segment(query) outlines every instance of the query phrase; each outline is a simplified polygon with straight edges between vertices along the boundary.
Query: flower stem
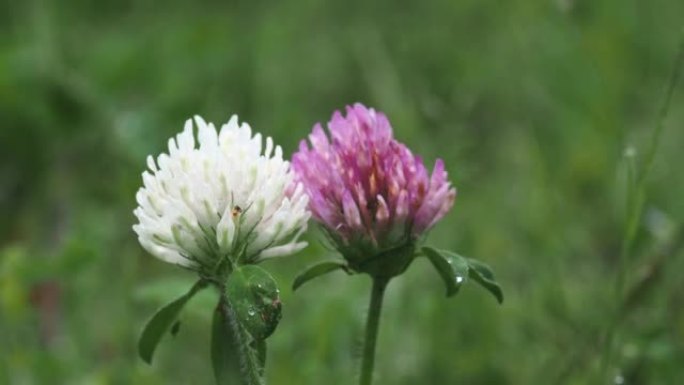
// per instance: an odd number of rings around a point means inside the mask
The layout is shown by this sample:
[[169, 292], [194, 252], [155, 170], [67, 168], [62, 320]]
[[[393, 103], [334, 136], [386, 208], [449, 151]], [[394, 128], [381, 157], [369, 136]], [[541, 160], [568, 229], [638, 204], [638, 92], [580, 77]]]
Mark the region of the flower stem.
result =
[[259, 368], [256, 359], [252, 353], [247, 343], [248, 337], [240, 325], [234, 310], [225, 294], [221, 294], [218, 307], [223, 319], [225, 329], [229, 335], [229, 341], [224, 341], [233, 347], [238, 355], [239, 366], [240, 382], [245, 385], [263, 385], [264, 382], [259, 373]]
[[389, 280], [388, 278], [373, 277], [373, 282], [369, 307], [367, 318], [365, 337], [360, 378], [360, 385], [372, 385], [372, 380], [374, 367], [376, 343], [377, 339], [381, 312], [384, 293]]

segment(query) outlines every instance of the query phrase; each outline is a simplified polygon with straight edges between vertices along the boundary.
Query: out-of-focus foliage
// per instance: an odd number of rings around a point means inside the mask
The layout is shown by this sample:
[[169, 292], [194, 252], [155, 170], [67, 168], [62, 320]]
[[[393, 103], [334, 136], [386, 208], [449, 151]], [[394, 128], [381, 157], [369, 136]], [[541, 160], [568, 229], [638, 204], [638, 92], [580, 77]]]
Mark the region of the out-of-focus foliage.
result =
[[[327, 120], [332, 110], [357, 100], [386, 111], [398, 137], [431, 162], [442, 156], [459, 193], [453, 212], [431, 233], [430, 244], [483, 260], [494, 268], [507, 296], [503, 306], [471, 284], [453, 298], [444, 298], [444, 286], [426, 259], [416, 261], [408, 273], [390, 284], [378, 344], [378, 384], [586, 384], [598, 369], [622, 233], [625, 179], [623, 149], [632, 145], [643, 156], [676, 48], [684, 7], [680, 0], [344, 1], [237, 2], [12, 0], [0, 6], [0, 384], [210, 384], [209, 335], [213, 293], [202, 291], [183, 312], [180, 334], [161, 343], [151, 368], [136, 356], [136, 338], [146, 319], [159, 305], [185, 292], [195, 277], [144, 254], [132, 232], [134, 200], [147, 154], [163, 151], [167, 138], [181, 130], [184, 120], [197, 113], [219, 123], [235, 113], [281, 144], [289, 155], [315, 122]], [[625, 307], [617, 336], [617, 369], [627, 384], [675, 384], [684, 376], [684, 259], [680, 250], [684, 215], [684, 179], [680, 170], [684, 140], [684, 91], [678, 86], [654, 169], [647, 182], [648, 201], [628, 270], [627, 288], [642, 282]], [[295, 294], [283, 289], [283, 319], [270, 340], [267, 374], [270, 384], [353, 384], [370, 280], [336, 272], [306, 284]], [[304, 266], [331, 254], [311, 236], [312, 245], [297, 257], [265, 263], [284, 289]]]

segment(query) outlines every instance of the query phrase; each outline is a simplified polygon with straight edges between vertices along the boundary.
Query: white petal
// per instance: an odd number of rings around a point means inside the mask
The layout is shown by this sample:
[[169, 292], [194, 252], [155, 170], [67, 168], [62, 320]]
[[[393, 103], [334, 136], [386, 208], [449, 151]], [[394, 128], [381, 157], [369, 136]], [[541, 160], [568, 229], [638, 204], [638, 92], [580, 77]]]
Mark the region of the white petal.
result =
[[233, 245], [234, 240], [236, 231], [236, 227], [234, 221], [232, 217], [232, 210], [227, 209], [217, 226], [216, 230], [217, 234], [217, 242], [222, 253], [230, 251]]
[[266, 145], [264, 153], [264, 155], [266, 158], [270, 157], [272, 151], [274, 146], [273, 141], [271, 137], [267, 137], [266, 140]]
[[188, 151], [194, 148], [194, 139], [192, 123], [189, 119], [185, 125], [183, 132], [177, 136], [177, 141], [179, 150], [184, 151]]
[[258, 260], [262, 260], [290, 255], [298, 252], [305, 248], [309, 244], [306, 242], [298, 242], [279, 246], [268, 248], [262, 251], [258, 256]]
[[149, 154], [146, 160], [148, 168], [152, 171], [156, 172], [157, 170], [156, 163], [155, 165], [154, 158], [150, 155]]

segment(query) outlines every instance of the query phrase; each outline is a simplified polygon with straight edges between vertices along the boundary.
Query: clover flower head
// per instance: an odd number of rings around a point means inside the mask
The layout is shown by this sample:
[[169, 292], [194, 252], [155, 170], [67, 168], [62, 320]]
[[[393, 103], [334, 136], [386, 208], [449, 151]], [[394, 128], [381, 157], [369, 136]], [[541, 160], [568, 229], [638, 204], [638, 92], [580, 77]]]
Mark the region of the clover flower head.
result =
[[[271, 138], [266, 138], [264, 148], [261, 133], [254, 134], [247, 123], [238, 124], [238, 117], [234, 116], [217, 131], [214, 125], [197, 116], [192, 120], [187, 120], [183, 132], [168, 141], [168, 154], [163, 153], [155, 159], [149, 155], [147, 159], [148, 170], [142, 173], [143, 185], [135, 195], [139, 206], [133, 211], [139, 222], [133, 227], [142, 246], [154, 256], [167, 262], [203, 272], [211, 271], [223, 260], [238, 264], [256, 263], [264, 259], [292, 254], [306, 246], [306, 242], [299, 242], [298, 238], [305, 229], [310, 214], [307, 208], [308, 199], [301, 184], [296, 183], [288, 161], [283, 160], [281, 146], [275, 146]], [[197, 138], [193, 127], [197, 126]]]
[[391, 125], [384, 114], [359, 104], [347, 107], [345, 117], [337, 110], [328, 124], [329, 138], [319, 123], [315, 125], [309, 137], [310, 147], [304, 139], [292, 161], [297, 178], [303, 185], [310, 198], [309, 206], [313, 216], [322, 226], [346, 259], [353, 263], [393, 248], [412, 245], [450, 210], [454, 202], [456, 191], [448, 180], [443, 161], [438, 158], [430, 176], [419, 156], [414, 155], [406, 146], [393, 138]]

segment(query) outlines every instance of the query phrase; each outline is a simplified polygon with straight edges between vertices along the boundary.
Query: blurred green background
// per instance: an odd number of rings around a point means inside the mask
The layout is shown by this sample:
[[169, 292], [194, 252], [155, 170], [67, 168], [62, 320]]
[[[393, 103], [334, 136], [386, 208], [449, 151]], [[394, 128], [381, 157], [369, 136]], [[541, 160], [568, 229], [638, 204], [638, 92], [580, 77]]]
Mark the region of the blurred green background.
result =
[[[164, 152], [167, 139], [181, 130], [184, 120], [197, 113], [220, 124], [234, 113], [283, 146], [288, 157], [316, 121], [327, 121], [332, 111], [359, 100], [388, 114], [397, 136], [430, 162], [442, 156], [459, 193], [454, 209], [431, 234], [429, 243], [487, 261], [495, 270], [507, 296], [503, 307], [476, 286], [468, 286], [455, 298], [445, 299], [443, 284], [426, 261], [419, 260], [389, 287], [378, 349], [377, 384], [589, 384], [597, 371], [611, 306], [625, 211], [625, 149], [632, 146], [641, 163], [673, 63], [684, 15], [684, 2], [677, 0], [539, 0], [381, 1], [199, 2], [10, 0], [0, 4], [0, 384], [211, 384], [212, 378], [208, 356], [211, 295], [197, 297], [184, 314], [180, 335], [163, 341], [152, 368], [136, 356], [135, 342], [142, 325], [158, 306], [185, 291], [194, 276], [146, 255], [130, 228], [146, 155]], [[676, 384], [684, 375], [684, 259], [681, 254], [684, 195], [684, 92], [679, 84], [652, 172], [647, 181], [647, 201], [627, 271], [629, 293], [616, 336], [616, 384]], [[265, 263], [283, 287], [284, 318], [269, 342], [268, 383], [273, 384], [355, 384], [369, 279], [336, 273], [320, 278], [293, 294], [289, 288], [296, 271], [328, 255], [312, 232], [310, 247], [296, 257]]]

